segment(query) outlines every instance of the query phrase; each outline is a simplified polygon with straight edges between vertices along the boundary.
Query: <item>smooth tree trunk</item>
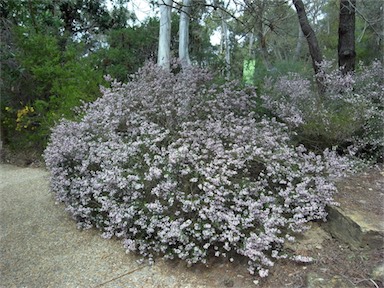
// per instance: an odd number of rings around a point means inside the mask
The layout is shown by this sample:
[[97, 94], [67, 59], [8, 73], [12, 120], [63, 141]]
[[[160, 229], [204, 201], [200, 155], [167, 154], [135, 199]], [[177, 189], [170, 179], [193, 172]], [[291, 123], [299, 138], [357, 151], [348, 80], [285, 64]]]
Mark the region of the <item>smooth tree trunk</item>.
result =
[[171, 12], [173, 1], [171, 0], [159, 0], [160, 14], [160, 25], [159, 34], [158, 57], [158, 65], [166, 69], [170, 69], [170, 55], [171, 33]]
[[222, 25], [222, 38], [224, 42], [225, 59], [225, 63], [226, 77], [230, 77], [231, 64], [230, 49], [230, 42], [228, 26], [226, 21], [224, 18], [223, 11], [222, 14], [222, 21], [221, 19]]
[[255, 43], [254, 31], [255, 29], [253, 28], [251, 32], [249, 34], [249, 38], [248, 55], [249, 59], [253, 59], [254, 55], [254, 41]]
[[338, 62], [339, 66], [344, 74], [355, 70], [355, 59], [356, 55], [355, 48], [355, 14], [356, 0], [340, 0], [339, 30], [338, 31], [339, 36], [338, 43]]
[[300, 25], [303, 33], [307, 41], [311, 58], [312, 60], [312, 64], [316, 77], [317, 84], [320, 94], [321, 94], [325, 91], [325, 87], [322, 80], [320, 76], [322, 71], [321, 72], [320, 64], [323, 60], [322, 54], [314, 31], [310, 25], [307, 16], [304, 5], [302, 0], [293, 0], [293, 3], [296, 9]]
[[190, 66], [191, 62], [189, 54], [189, 28], [190, 16], [191, 6], [192, 0], [183, 0], [182, 5], [179, 24], [179, 58], [181, 62], [182, 66]]
[[[221, 21], [221, 36], [220, 49], [221, 53], [224, 53], [225, 65], [225, 75], [228, 79], [230, 77], [231, 65], [230, 45], [230, 41], [228, 25], [227, 25], [225, 12], [221, 9], [219, 8], [218, 10]], [[215, 6], [216, 4], [218, 6], [222, 4], [218, 4], [215, 0]]]
[[220, 49], [220, 53], [224, 53], [225, 65], [225, 75], [228, 79], [230, 77], [231, 67], [230, 43], [230, 38], [228, 26], [226, 20], [226, 12], [225, 14], [224, 9], [222, 6], [223, 4], [217, 0], [214, 0], [214, 4], [221, 20], [221, 34]]

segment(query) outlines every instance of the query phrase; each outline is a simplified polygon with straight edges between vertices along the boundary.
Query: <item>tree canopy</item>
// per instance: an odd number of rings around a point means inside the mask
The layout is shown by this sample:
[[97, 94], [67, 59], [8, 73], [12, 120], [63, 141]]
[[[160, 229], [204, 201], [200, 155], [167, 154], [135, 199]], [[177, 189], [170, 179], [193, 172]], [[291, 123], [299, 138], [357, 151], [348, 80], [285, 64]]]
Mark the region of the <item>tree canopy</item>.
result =
[[[129, 1], [121, 0], [108, 1], [72, 0], [47, 1], [11, 0], [0, 2], [1, 40], [0, 46], [1, 60], [1, 104], [2, 138], [8, 143], [32, 143], [44, 146], [51, 126], [62, 117], [74, 117], [73, 108], [83, 102], [93, 101], [100, 96], [99, 85], [106, 85], [102, 76], [107, 75], [125, 83], [146, 61], [157, 59], [158, 55], [160, 24], [158, 10], [160, 2], [148, 2], [148, 8], [154, 12], [146, 18], [139, 18]], [[243, 80], [249, 84], [256, 85], [257, 90], [262, 91], [265, 77], [277, 77], [289, 72], [296, 72], [308, 76], [314, 75], [310, 66], [321, 58], [313, 59], [305, 40], [308, 36], [315, 37], [318, 43], [318, 51], [324, 59], [337, 60], [340, 55], [338, 50], [340, 34], [339, 19], [343, 15], [340, 4], [346, 2], [353, 4], [355, 19], [354, 35], [350, 36], [349, 41], [354, 40], [355, 62], [368, 64], [376, 59], [383, 60], [383, 25], [381, 12], [383, 8], [381, 1], [342, 1], [338, 0], [294, 1], [279, 0], [231, 1], [172, 1], [169, 52], [170, 58], [186, 57], [188, 63], [215, 71], [217, 76]], [[300, 3], [305, 10], [307, 17], [306, 27], [312, 29], [303, 31], [294, 5]], [[179, 23], [188, 23], [187, 35], [180, 30]], [[180, 47], [188, 52], [183, 56]], [[33, 107], [33, 111], [25, 107]]]

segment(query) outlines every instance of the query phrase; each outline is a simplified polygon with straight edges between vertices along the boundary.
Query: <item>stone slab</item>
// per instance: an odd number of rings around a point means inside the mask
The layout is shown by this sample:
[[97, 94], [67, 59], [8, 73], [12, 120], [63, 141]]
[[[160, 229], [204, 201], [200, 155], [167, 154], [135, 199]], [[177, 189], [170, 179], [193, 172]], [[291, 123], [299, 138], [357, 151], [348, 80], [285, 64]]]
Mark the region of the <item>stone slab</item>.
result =
[[337, 207], [333, 206], [328, 208], [328, 215], [326, 229], [336, 238], [348, 244], [352, 249], [371, 248], [375, 249], [384, 247], [384, 221], [374, 214], [371, 214], [366, 211], [360, 211], [356, 208], [353, 210], [342, 207]]

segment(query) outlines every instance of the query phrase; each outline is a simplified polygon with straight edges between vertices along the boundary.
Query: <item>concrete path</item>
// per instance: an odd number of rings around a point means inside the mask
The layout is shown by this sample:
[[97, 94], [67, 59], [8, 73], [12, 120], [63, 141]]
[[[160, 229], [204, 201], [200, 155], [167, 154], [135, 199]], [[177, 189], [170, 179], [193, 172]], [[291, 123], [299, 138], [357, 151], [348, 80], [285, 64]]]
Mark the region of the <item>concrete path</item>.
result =
[[125, 287], [129, 288], [144, 287], [170, 287], [225, 287], [228, 282], [234, 287], [251, 287], [251, 282], [243, 276], [236, 278], [236, 271], [229, 272], [227, 264], [222, 264], [213, 269], [198, 268], [187, 269], [184, 264], [158, 261], [152, 266], [137, 263], [138, 256], [126, 254], [121, 243], [113, 239], [107, 240], [100, 238], [100, 232], [93, 230], [81, 231], [76, 228], [76, 224], [66, 213], [62, 204], [56, 204], [53, 197], [48, 188], [49, 174], [44, 169], [30, 168], [20, 168], [12, 165], [0, 164], [0, 287], [26, 287], [30, 288], [57, 287], [114, 287]]

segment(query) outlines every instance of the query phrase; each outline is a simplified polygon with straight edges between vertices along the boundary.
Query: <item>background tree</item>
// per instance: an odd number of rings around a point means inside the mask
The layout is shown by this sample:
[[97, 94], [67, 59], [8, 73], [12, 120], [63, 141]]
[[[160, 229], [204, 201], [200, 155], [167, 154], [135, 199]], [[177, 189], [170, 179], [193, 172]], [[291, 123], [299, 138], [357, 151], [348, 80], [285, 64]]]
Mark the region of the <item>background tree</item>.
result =
[[158, 65], [159, 65], [168, 70], [170, 66], [171, 48], [170, 49], [171, 42], [171, 11], [173, 3], [172, 0], [159, 0], [160, 18], [159, 38], [158, 51]]
[[191, 65], [191, 62], [189, 54], [189, 26], [192, 0], [183, 0], [181, 9], [180, 10], [179, 33], [179, 58], [182, 64], [187, 66]]
[[225, 74], [227, 78], [229, 78], [231, 74], [231, 60], [230, 39], [230, 33], [226, 17], [227, 16], [222, 9], [219, 9], [219, 13], [221, 21], [221, 49], [220, 49], [224, 55], [225, 63]]
[[[105, 38], [107, 45], [105, 48], [96, 50], [91, 56], [95, 66], [102, 70], [104, 74], [123, 82], [128, 81], [128, 76], [136, 72], [146, 61], [157, 59], [158, 46], [159, 40], [159, 19], [152, 17], [142, 22], [140, 26], [135, 26], [117, 29], [113, 29], [109, 31]], [[176, 33], [178, 28], [174, 26], [175, 21], [172, 21], [171, 33]]]
[[356, 7], [356, 44], [356, 60], [366, 62], [364, 63], [369, 63], [373, 60], [378, 59], [384, 62], [384, 43], [383, 39], [384, 35], [384, 24], [383, 17], [384, 5], [383, 1], [369, 1], [357, 0]]
[[[101, 75], [107, 74], [123, 82], [148, 60], [158, 58], [159, 31], [161, 26], [158, 17], [137, 20], [134, 13], [125, 0], [104, 1], [75, 0], [45, 1], [10, 0], [0, 2], [1, 29], [0, 58], [1, 118], [3, 135], [9, 143], [18, 143], [19, 147], [25, 147], [28, 143], [42, 147], [51, 127], [58, 119], [75, 117], [72, 108], [84, 101], [92, 101], [99, 96], [99, 84], [105, 84]], [[313, 61], [308, 45], [302, 45], [305, 35], [298, 32], [299, 18], [292, 6], [293, 2], [302, 3], [307, 15], [307, 23], [313, 32], [306, 35], [316, 37], [321, 46], [321, 52], [325, 59], [338, 59], [338, 36], [340, 0], [306, 0], [290, 2], [283, 0], [259, 0], [239, 2], [200, 1], [196, 0], [190, 5], [179, 4], [171, 15], [171, 32], [169, 48], [169, 55], [184, 57], [183, 53], [188, 52], [190, 61], [195, 65], [202, 66], [217, 72], [220, 77], [230, 75], [234, 79], [243, 79], [245, 74], [249, 75], [247, 82], [255, 85], [260, 94], [264, 90], [265, 77], [277, 78], [289, 72], [296, 72], [306, 77], [312, 77], [311, 67], [322, 58]], [[355, 13], [356, 30], [355, 41], [356, 60], [369, 64], [375, 59], [383, 59], [383, 41], [382, 2], [356, 0]], [[212, 45], [210, 39], [214, 32], [222, 33], [222, 45]], [[183, 15], [189, 18], [189, 32], [179, 26]], [[182, 14], [181, 8], [189, 6], [191, 11]], [[152, 3], [155, 10], [163, 2]], [[179, 46], [184, 48], [177, 54]]]
[[310, 53], [312, 60], [312, 67], [317, 75], [320, 71], [319, 64], [322, 62], [323, 58], [315, 33], [310, 24], [305, 10], [304, 3], [300, 0], [293, 0], [293, 3], [296, 9], [300, 25], [304, 35], [306, 37]]
[[340, 9], [338, 39], [338, 63], [344, 74], [355, 70], [355, 58], [356, 54], [355, 49], [355, 14], [356, 0], [340, 0]]
[[1, 105], [2, 109], [1, 118], [4, 141], [17, 147], [43, 149], [53, 124], [62, 117], [70, 118], [74, 117], [73, 108], [80, 105], [82, 101], [91, 101], [97, 98], [100, 94], [98, 86], [102, 83], [102, 71], [93, 66], [93, 62], [90, 54], [102, 44], [101, 35], [116, 24], [112, 14], [108, 12], [105, 1], [61, 1], [55, 4], [49, 1], [1, 1], [0, 11], [1, 15], [1, 26], [2, 40], [0, 44], [1, 50], [1, 73], [2, 77], [1, 86]]

